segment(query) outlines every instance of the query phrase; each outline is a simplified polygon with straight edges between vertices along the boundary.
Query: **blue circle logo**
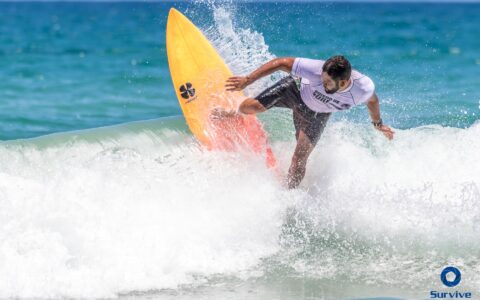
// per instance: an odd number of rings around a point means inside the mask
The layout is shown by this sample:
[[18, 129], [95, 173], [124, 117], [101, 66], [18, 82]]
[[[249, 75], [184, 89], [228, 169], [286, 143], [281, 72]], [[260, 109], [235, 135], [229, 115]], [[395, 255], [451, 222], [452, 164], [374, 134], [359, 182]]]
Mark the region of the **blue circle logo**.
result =
[[[445, 286], [449, 287], [453, 287], [459, 284], [461, 280], [461, 273], [458, 268], [451, 266], [444, 268], [440, 276], [441, 280]], [[450, 282], [447, 278], [447, 274], [449, 273], [453, 273], [455, 276], [455, 278], [451, 281]]]

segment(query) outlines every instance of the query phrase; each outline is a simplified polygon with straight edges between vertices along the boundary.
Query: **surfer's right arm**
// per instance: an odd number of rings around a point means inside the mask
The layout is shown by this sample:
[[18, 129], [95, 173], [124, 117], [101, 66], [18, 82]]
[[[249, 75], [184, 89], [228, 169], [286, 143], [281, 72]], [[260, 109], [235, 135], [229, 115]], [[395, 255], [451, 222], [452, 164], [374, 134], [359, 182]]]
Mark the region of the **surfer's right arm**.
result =
[[[295, 58], [291, 57], [282, 57], [271, 60], [258, 68], [247, 76], [235, 76], [228, 78], [225, 86], [228, 91], [240, 91], [250, 84], [263, 77], [280, 70], [290, 73], [292, 69]], [[235, 116], [239, 113], [248, 114], [253, 114], [265, 111], [266, 109], [259, 101], [253, 98], [246, 98], [235, 111], [226, 111], [223, 109], [212, 110], [212, 118], [222, 118]]]
[[243, 89], [250, 84], [263, 77], [280, 70], [290, 73], [292, 69], [295, 58], [293, 57], [282, 57], [280, 58], [275, 58], [264, 64], [250, 74], [246, 76], [235, 76], [228, 78], [225, 86], [227, 89], [227, 91], [239, 91]]

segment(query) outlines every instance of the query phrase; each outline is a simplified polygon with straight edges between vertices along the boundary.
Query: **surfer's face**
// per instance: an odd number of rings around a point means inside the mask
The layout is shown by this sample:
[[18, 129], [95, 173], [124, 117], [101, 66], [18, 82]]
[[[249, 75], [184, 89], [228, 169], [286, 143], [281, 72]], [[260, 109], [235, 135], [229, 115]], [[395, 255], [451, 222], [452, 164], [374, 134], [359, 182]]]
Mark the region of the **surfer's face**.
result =
[[333, 94], [339, 90], [343, 90], [342, 91], [348, 86], [349, 82], [349, 80], [335, 80], [329, 75], [325, 72], [322, 72], [322, 75], [321, 75], [325, 92], [329, 94]]
[[338, 91], [340, 87], [339, 82], [340, 81], [336, 81], [332, 78], [325, 72], [322, 72], [321, 76], [322, 78], [324, 88], [326, 93], [331, 94], [332, 94]]

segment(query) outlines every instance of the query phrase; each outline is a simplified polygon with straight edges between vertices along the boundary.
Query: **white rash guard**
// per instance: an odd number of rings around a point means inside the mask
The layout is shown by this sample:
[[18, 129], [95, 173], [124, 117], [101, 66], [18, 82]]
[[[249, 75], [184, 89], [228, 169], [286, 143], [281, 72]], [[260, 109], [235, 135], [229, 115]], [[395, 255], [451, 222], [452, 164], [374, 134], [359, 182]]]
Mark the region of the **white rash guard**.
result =
[[295, 58], [291, 73], [294, 76], [301, 77], [301, 86], [300, 91], [303, 102], [312, 110], [318, 112], [333, 112], [341, 110], [345, 110], [365, 102], [370, 99], [374, 92], [375, 88], [373, 81], [367, 76], [362, 74], [356, 70], [352, 70], [351, 77], [351, 84], [345, 90], [336, 92], [332, 94], [326, 94], [321, 76], [323, 66], [325, 61], [303, 58]]

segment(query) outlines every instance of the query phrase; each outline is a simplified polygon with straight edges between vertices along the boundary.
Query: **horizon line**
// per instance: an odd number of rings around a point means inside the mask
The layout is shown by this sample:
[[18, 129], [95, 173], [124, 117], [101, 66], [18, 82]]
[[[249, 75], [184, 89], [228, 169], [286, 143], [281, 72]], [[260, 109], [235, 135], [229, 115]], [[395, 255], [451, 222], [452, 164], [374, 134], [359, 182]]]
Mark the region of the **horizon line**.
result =
[[[374, 3], [383, 4], [387, 3], [394, 4], [421, 4], [425, 3], [432, 4], [480, 4], [480, 0], [422, 0], [418, 1], [414, 0], [234, 0], [225, 2], [250, 3], [359, 3], [357, 4], [366, 3]], [[192, 2], [191, 0], [0, 0], [0, 3], [179, 3]]]

